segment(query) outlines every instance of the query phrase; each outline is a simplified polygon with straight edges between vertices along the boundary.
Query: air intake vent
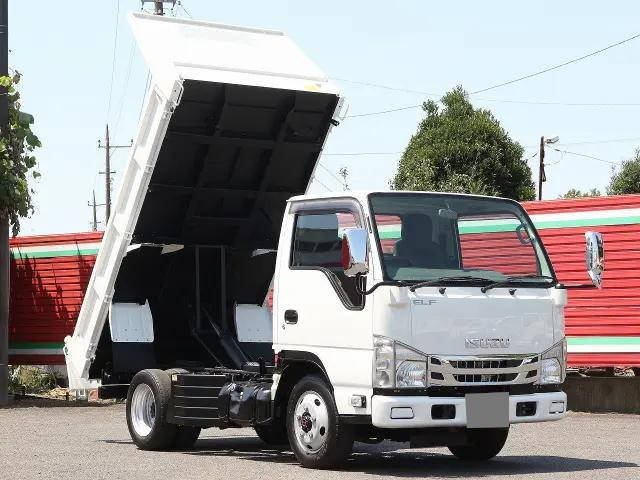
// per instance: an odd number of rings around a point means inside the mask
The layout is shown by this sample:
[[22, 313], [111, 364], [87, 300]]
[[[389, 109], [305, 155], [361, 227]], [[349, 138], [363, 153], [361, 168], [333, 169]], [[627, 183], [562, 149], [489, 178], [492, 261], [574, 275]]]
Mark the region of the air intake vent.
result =
[[495, 382], [508, 382], [513, 381], [517, 377], [517, 373], [511, 373], [509, 374], [455, 374], [453, 375], [456, 381], [462, 383], [484, 383]]
[[522, 359], [508, 359], [502, 360], [492, 359], [490, 360], [474, 360], [450, 361], [451, 367], [459, 369], [488, 369], [511, 368], [516, 368], [522, 365]]

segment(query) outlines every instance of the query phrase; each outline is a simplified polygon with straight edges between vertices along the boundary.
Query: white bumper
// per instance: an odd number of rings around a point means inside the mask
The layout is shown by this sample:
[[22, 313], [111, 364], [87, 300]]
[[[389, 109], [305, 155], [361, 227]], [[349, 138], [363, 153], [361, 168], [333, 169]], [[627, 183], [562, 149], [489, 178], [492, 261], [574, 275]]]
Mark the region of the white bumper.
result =
[[[382, 428], [410, 428], [433, 427], [467, 426], [465, 397], [433, 397], [411, 396], [386, 396], [374, 395], [371, 402], [372, 420], [372, 425]], [[550, 392], [525, 395], [513, 395], [509, 397], [509, 423], [527, 423], [559, 420], [565, 416], [567, 398], [565, 392]], [[450, 419], [432, 419], [432, 409], [433, 405], [455, 405], [455, 417]], [[536, 402], [536, 414], [529, 416], [516, 416], [516, 405], [521, 402]], [[411, 418], [397, 418], [399, 417], [413, 417]]]

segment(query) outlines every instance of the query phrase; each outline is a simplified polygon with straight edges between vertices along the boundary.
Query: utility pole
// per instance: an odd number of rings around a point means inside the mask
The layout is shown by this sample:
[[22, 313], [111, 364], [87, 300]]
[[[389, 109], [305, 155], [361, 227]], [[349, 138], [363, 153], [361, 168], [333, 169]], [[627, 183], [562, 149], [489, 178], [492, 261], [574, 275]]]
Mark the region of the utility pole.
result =
[[164, 15], [164, 9], [163, 11], [164, 3], [172, 4], [172, 8], [175, 4], [177, 0], [141, 0], [142, 5], [143, 7], [145, 3], [153, 3], [154, 5], [154, 14], [157, 15]]
[[538, 194], [538, 200], [542, 200], [542, 186], [543, 182], [546, 182], [546, 175], [544, 167], [545, 147], [546, 144], [553, 144], [558, 142], [559, 138], [558, 136], [553, 136], [555, 137], [545, 139], [543, 135], [540, 140], [539, 161], [539, 171]]
[[339, 174], [343, 179], [343, 187], [345, 191], [349, 190], [349, 186], [347, 181], [349, 173], [347, 167], [343, 167], [339, 169]]
[[105, 148], [105, 170], [98, 173], [105, 175], [105, 226], [110, 218], [111, 212], [111, 174], [117, 173], [111, 170], [111, 149], [128, 148], [132, 146], [133, 142], [132, 139], [129, 145], [110, 145], [109, 128], [108, 123], [106, 126], [105, 145], [103, 145], [99, 139], [98, 144], [98, 148]]
[[[0, 210], [0, 407], [8, 404], [8, 332], [9, 310], [10, 275], [9, 260], [10, 255], [9, 240], [9, 221], [7, 213]], [[0, 0], [0, 76], [8, 76], [8, 0]], [[8, 108], [8, 99], [4, 88], [0, 93], [0, 132], [5, 133], [9, 127]]]
[[542, 136], [540, 140], [539, 163], [539, 171], [538, 194], [538, 200], [542, 200], [542, 185], [546, 180], [546, 176], [544, 168], [544, 163], [545, 149], [544, 151], [545, 141], [544, 136]]
[[97, 231], [97, 226], [99, 222], [98, 223], [97, 216], [97, 207], [99, 206], [103, 206], [106, 204], [98, 204], [96, 203], [95, 194], [95, 190], [93, 190], [93, 202], [87, 202], [88, 206], [92, 207], [93, 217], [91, 224], [92, 231]]

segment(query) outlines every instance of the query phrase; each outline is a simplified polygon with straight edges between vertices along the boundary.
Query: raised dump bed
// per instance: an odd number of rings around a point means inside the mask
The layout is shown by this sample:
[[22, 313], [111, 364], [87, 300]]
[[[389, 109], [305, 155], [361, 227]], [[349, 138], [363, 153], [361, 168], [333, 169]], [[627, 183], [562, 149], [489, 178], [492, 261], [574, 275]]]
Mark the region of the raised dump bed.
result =
[[[341, 101], [336, 89], [284, 33], [133, 13], [129, 16], [134, 35], [153, 76], [129, 161], [96, 261], [73, 335], [65, 339], [65, 354], [71, 389], [82, 389], [104, 384], [128, 383], [133, 374], [144, 368], [180, 365], [240, 368], [244, 362], [270, 355], [271, 319], [263, 304], [274, 273], [275, 255], [286, 199], [306, 191], [331, 126], [336, 124]], [[108, 317], [110, 328], [103, 328]]]

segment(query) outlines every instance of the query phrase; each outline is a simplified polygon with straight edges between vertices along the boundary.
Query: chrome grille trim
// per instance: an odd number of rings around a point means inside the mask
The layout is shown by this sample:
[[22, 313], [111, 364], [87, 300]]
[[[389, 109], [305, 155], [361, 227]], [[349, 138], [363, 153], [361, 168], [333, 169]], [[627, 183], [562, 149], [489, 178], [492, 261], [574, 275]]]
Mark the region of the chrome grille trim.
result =
[[[484, 357], [476, 356], [444, 356], [436, 355], [429, 358], [429, 384], [441, 386], [525, 384], [535, 382], [538, 378], [538, 367], [539, 357], [535, 355], [496, 355]], [[430, 374], [435, 372], [435, 376]]]

